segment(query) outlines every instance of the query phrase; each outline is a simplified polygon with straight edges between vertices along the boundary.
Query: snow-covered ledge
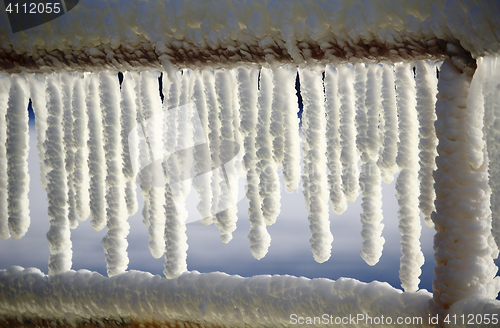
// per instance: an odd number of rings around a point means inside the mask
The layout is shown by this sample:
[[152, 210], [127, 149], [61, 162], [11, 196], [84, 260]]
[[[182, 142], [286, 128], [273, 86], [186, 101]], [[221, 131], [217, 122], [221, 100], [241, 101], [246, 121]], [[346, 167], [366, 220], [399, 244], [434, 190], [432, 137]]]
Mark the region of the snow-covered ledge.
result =
[[[403, 7], [392, 1], [363, 2], [341, 1], [333, 3], [269, 1], [219, 3], [215, 2], [101, 1], [83, 0], [76, 8], [58, 19], [26, 31], [11, 33], [5, 11], [0, 12], [0, 70], [1, 74], [59, 71], [146, 70], [166, 70], [173, 81], [178, 68], [235, 67], [252, 63], [273, 67], [289, 63], [303, 68], [307, 65], [390, 61], [406, 63], [422, 59], [445, 60], [439, 75], [436, 130], [439, 139], [436, 178], [436, 212], [431, 216], [436, 228], [435, 246], [437, 266], [432, 298], [428, 292], [403, 292], [378, 281], [368, 284], [349, 279], [330, 280], [263, 276], [244, 278], [218, 273], [202, 274], [187, 271], [173, 280], [133, 271], [107, 278], [89, 271], [69, 272], [67, 267], [57, 268], [63, 273], [46, 276], [38, 270], [15, 267], [0, 271], [0, 321], [6, 325], [35, 326], [46, 320], [59, 323], [82, 324], [89, 320], [118, 326], [127, 323], [169, 324], [187, 322], [200, 326], [289, 326], [327, 314], [330, 320], [349, 318], [345, 325], [372, 326], [365, 318], [369, 314], [387, 317], [419, 317], [423, 319], [407, 326], [433, 326], [437, 314], [441, 325], [458, 326], [471, 314], [481, 314], [482, 325], [486, 314], [494, 327], [493, 315], [500, 316], [500, 302], [494, 300], [500, 289], [493, 259], [498, 256], [498, 250], [491, 232], [490, 187], [497, 188], [496, 168], [490, 169], [490, 180], [496, 180], [488, 185], [488, 154], [498, 160], [493, 122], [483, 121], [483, 116], [498, 110], [497, 90], [490, 87], [482, 57], [498, 55], [500, 49], [499, 6], [493, 1], [474, 6], [471, 1], [459, 6], [454, 2], [417, 1]], [[28, 93], [26, 83], [15, 74], [12, 83], [18, 90], [10, 100], [10, 108], [23, 112]], [[60, 127], [60, 105], [49, 109], [53, 131], [63, 143]], [[13, 114], [8, 117], [11, 128], [16, 124], [21, 128], [27, 123]], [[46, 84], [59, 91], [58, 79], [52, 76]], [[110, 90], [110, 102], [118, 100], [118, 90]], [[98, 93], [98, 81], [93, 76], [91, 92]], [[365, 315], [364, 320], [351, 321], [354, 314]], [[60, 158], [55, 158], [52, 166], [61, 166]], [[22, 138], [12, 138], [10, 142], [25, 142]], [[18, 167], [11, 160], [9, 168], [14, 170]], [[480, 326], [476, 315], [472, 324]], [[114, 131], [111, 139], [117, 139], [118, 132]], [[318, 83], [312, 91], [322, 90]], [[484, 100], [475, 97], [482, 92]], [[322, 110], [311, 115], [324, 115]], [[92, 140], [103, 136], [91, 135]], [[492, 227], [499, 230], [497, 221]]]

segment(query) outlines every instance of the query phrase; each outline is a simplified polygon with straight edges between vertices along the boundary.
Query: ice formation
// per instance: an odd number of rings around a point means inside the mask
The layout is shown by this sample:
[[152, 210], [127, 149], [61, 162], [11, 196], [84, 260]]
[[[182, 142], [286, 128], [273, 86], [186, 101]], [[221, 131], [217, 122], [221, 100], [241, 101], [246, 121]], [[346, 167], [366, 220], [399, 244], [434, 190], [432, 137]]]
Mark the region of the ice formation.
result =
[[[413, 1], [402, 6], [392, 1], [290, 2], [286, 1], [222, 2], [188, 1], [82, 1], [67, 14], [32, 29], [12, 34], [6, 13], [0, 15], [0, 238], [22, 238], [29, 226], [27, 154], [28, 124], [26, 109], [30, 98], [36, 115], [37, 146], [40, 162], [40, 182], [48, 194], [50, 226], [47, 236], [50, 252], [48, 277], [36, 269], [11, 268], [0, 271], [0, 320], [17, 320], [21, 317], [82, 323], [87, 318], [129, 320], [144, 319], [137, 309], [152, 309], [158, 322], [192, 321], [196, 324], [239, 326], [288, 326], [292, 313], [311, 310], [341, 316], [364, 311], [388, 316], [441, 314], [500, 313], [497, 297], [500, 287], [495, 264], [500, 237], [498, 164], [498, 122], [500, 115], [498, 55], [500, 51], [500, 7], [497, 2]], [[215, 223], [224, 243], [230, 241], [238, 219], [236, 203], [244, 196], [238, 179], [245, 179], [250, 222], [250, 250], [257, 260], [265, 256], [272, 241], [266, 227], [279, 219], [281, 190], [279, 167], [288, 191], [302, 186], [310, 224], [312, 253], [317, 262], [329, 260], [334, 234], [330, 230], [329, 203], [338, 215], [362, 193], [362, 258], [370, 265], [376, 265], [383, 251], [381, 182], [390, 183], [399, 169], [396, 185], [401, 246], [400, 277], [404, 293], [381, 283], [364, 284], [347, 278], [334, 281], [284, 277], [243, 277], [187, 272], [186, 199], [192, 186], [199, 200], [198, 209], [203, 224]], [[128, 216], [137, 211], [136, 181], [145, 204], [141, 212], [150, 237], [149, 248], [153, 257], [165, 256], [165, 279], [127, 270]], [[72, 272], [71, 228], [89, 216], [94, 230], [108, 229], [102, 243], [110, 278], [86, 271]], [[420, 270], [424, 260], [420, 247], [421, 213], [427, 225], [435, 225], [436, 268], [432, 294], [418, 290]], [[299, 129], [294, 84], [298, 72], [303, 100], [302, 125]], [[124, 307], [104, 306], [118, 296]], [[138, 306], [128, 307], [144, 289]], [[300, 149], [303, 155], [303, 177], [300, 173]]]

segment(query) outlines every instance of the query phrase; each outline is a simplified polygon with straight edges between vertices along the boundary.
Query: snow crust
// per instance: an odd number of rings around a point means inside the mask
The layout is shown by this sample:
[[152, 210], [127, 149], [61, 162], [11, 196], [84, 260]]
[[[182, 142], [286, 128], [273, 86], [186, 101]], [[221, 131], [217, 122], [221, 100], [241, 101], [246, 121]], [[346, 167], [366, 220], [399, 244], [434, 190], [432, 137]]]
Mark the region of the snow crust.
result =
[[[234, 66], [249, 62], [260, 63], [291, 62], [305, 64], [320, 60], [326, 62], [353, 62], [362, 60], [379, 61], [387, 60], [394, 61], [434, 58], [444, 58], [445, 54], [455, 58], [455, 62], [468, 65], [466, 51], [474, 57], [496, 54], [500, 51], [500, 35], [496, 32], [500, 26], [500, 7], [496, 1], [475, 2], [471, 1], [464, 2], [459, 6], [450, 1], [419, 0], [402, 5], [386, 0], [366, 2], [359, 0], [343, 0], [330, 3], [280, 0], [252, 2], [230, 1], [147, 1], [132, 0], [124, 2], [113, 1], [81, 0], [75, 8], [63, 16], [44, 24], [15, 34], [11, 32], [6, 12], [0, 13], [0, 36], [3, 41], [0, 47], [4, 59], [0, 65], [1, 70], [10, 72], [60, 70], [74, 69], [81, 70], [109, 69], [130, 70], [139, 66], [157, 68], [167, 62], [180, 67], [223, 66]], [[16, 60], [21, 56], [24, 60]]]
[[[320, 317], [324, 314], [341, 317], [348, 317], [358, 313], [370, 315], [374, 313], [388, 317], [421, 316], [425, 322], [429, 316], [428, 305], [432, 295], [426, 291], [404, 293], [386, 283], [375, 281], [368, 284], [344, 277], [338, 280], [300, 278], [289, 276], [258, 276], [247, 278], [219, 273], [186, 272], [176, 279], [166, 279], [136, 270], [109, 278], [87, 270], [72, 271], [49, 277], [34, 268], [11, 267], [0, 272], [0, 317], [56, 319], [74, 323], [91, 318], [167, 321], [193, 321], [200, 324], [233, 327], [289, 327], [292, 314]], [[360, 321], [357, 327], [371, 327], [366, 322]], [[495, 301], [490, 302], [498, 307]]]

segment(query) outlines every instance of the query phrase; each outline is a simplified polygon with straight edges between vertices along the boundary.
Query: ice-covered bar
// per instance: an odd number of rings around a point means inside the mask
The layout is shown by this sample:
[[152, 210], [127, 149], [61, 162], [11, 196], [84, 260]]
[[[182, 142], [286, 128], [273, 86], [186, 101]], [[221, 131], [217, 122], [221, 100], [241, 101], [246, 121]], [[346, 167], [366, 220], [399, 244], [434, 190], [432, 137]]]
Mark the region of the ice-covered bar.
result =
[[[61, 326], [260, 327], [313, 326], [319, 322], [299, 322], [293, 314], [303, 313], [325, 325], [370, 327], [374, 324], [365, 317], [342, 321], [355, 313], [371, 313], [386, 325], [465, 327], [472, 315], [474, 325], [495, 327], [500, 319], [500, 280], [495, 263], [500, 242], [500, 188], [498, 162], [500, 154], [500, 4], [496, 1], [360, 1], [135, 1], [107, 1], [81, 0], [71, 11], [45, 24], [13, 33], [5, 10], [0, 12], [0, 238], [22, 238], [30, 227], [29, 180], [38, 178], [47, 195], [50, 227], [46, 237], [50, 251], [48, 275], [35, 268], [10, 267], [0, 269], [0, 325], [34, 327], [56, 324]], [[238, 217], [237, 201], [247, 199], [250, 224], [249, 242], [253, 257], [264, 258], [272, 241], [267, 227], [275, 223], [281, 209], [279, 168], [288, 191], [302, 187], [309, 220], [311, 252], [319, 264], [330, 259], [333, 236], [330, 230], [330, 203], [335, 214], [340, 214], [361, 194], [362, 259], [375, 266], [384, 251], [381, 182], [390, 183], [398, 171], [396, 186], [401, 243], [400, 278], [403, 291], [381, 282], [364, 283], [347, 277], [337, 280], [271, 276], [240, 277], [225, 274], [188, 271], [186, 225], [189, 219], [185, 201], [192, 188], [199, 200], [197, 209], [204, 225], [215, 224], [225, 244], [232, 239]], [[71, 230], [88, 218], [96, 231], [107, 228], [102, 243], [109, 277], [85, 270], [73, 271]], [[128, 270], [128, 217], [139, 210], [148, 229], [149, 249], [154, 258], [164, 257], [164, 277]], [[434, 245], [436, 265], [432, 292], [418, 289], [423, 258], [420, 242], [421, 219], [435, 230]], [[30, 177], [28, 170], [28, 101], [35, 112], [40, 177]], [[295, 79], [299, 78], [303, 109], [299, 119]], [[136, 183], [145, 205], [139, 209]], [[398, 317], [423, 319], [397, 322]]]

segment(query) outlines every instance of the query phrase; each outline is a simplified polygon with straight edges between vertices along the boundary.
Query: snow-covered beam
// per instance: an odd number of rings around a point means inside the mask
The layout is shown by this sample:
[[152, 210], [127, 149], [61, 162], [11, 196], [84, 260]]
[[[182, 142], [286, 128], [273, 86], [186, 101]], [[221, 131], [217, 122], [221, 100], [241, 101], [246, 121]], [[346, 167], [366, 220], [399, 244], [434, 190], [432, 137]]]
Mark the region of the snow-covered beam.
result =
[[439, 78], [436, 108], [437, 119], [435, 126], [439, 142], [437, 149], [439, 155], [436, 159], [437, 169], [434, 173], [436, 198], [435, 204], [436, 210], [431, 217], [435, 225], [436, 233], [434, 239], [435, 258], [437, 266], [434, 270], [436, 278], [433, 283], [434, 300], [441, 308], [448, 309], [454, 303], [472, 296], [491, 298], [495, 298], [500, 290], [500, 278], [495, 276], [498, 269], [493, 261], [498, 255], [498, 250], [491, 231], [490, 188], [488, 184], [488, 156], [485, 147], [475, 150], [483, 153], [482, 164], [476, 168], [471, 165], [467, 153], [469, 128], [468, 124], [468, 97], [473, 75], [460, 71], [449, 59], [442, 64]]
[[[35, 327], [37, 322], [67, 324], [80, 327], [92, 320], [95, 326], [114, 326], [112, 322], [119, 322], [117, 326], [150, 327], [285, 327], [342, 326], [373, 327], [373, 315], [371, 321], [367, 317], [374, 313], [385, 322], [395, 323], [398, 317], [413, 319], [406, 327], [426, 327], [429, 316], [428, 304], [432, 296], [426, 291], [404, 293], [386, 283], [376, 281], [368, 284], [347, 278], [342, 278], [336, 281], [325, 279], [311, 279], [288, 276], [257, 276], [246, 278], [219, 273], [208, 273], [188, 272], [175, 279], [167, 279], [144, 272], [132, 271], [109, 278], [86, 270], [72, 271], [56, 276], [48, 276], [33, 268], [12, 267], [0, 272], [0, 324], [11, 327]], [[311, 322], [314, 317], [321, 318], [321, 324]]]
[[486, 1], [477, 6], [472, 0], [457, 6], [455, 2], [426, 0], [407, 2], [403, 6], [397, 2], [380, 0], [376, 1], [345, 0], [332, 2], [306, 1], [158, 1], [113, 1], [81, 0], [71, 11], [47, 23], [12, 34], [6, 11], [0, 10], [0, 70], [12, 73], [24, 71], [41, 72], [65, 70], [97, 70], [107, 69], [132, 70], [141, 67], [157, 68], [168, 62], [181, 68], [207, 66], [229, 66], [244, 63], [282, 62], [307, 63], [314, 61], [332, 62], [381, 61], [386, 60], [395, 61], [452, 57], [457, 65], [470, 62], [471, 58], [498, 52], [500, 48], [500, 34], [493, 32], [500, 27], [500, 7], [496, 1]]

